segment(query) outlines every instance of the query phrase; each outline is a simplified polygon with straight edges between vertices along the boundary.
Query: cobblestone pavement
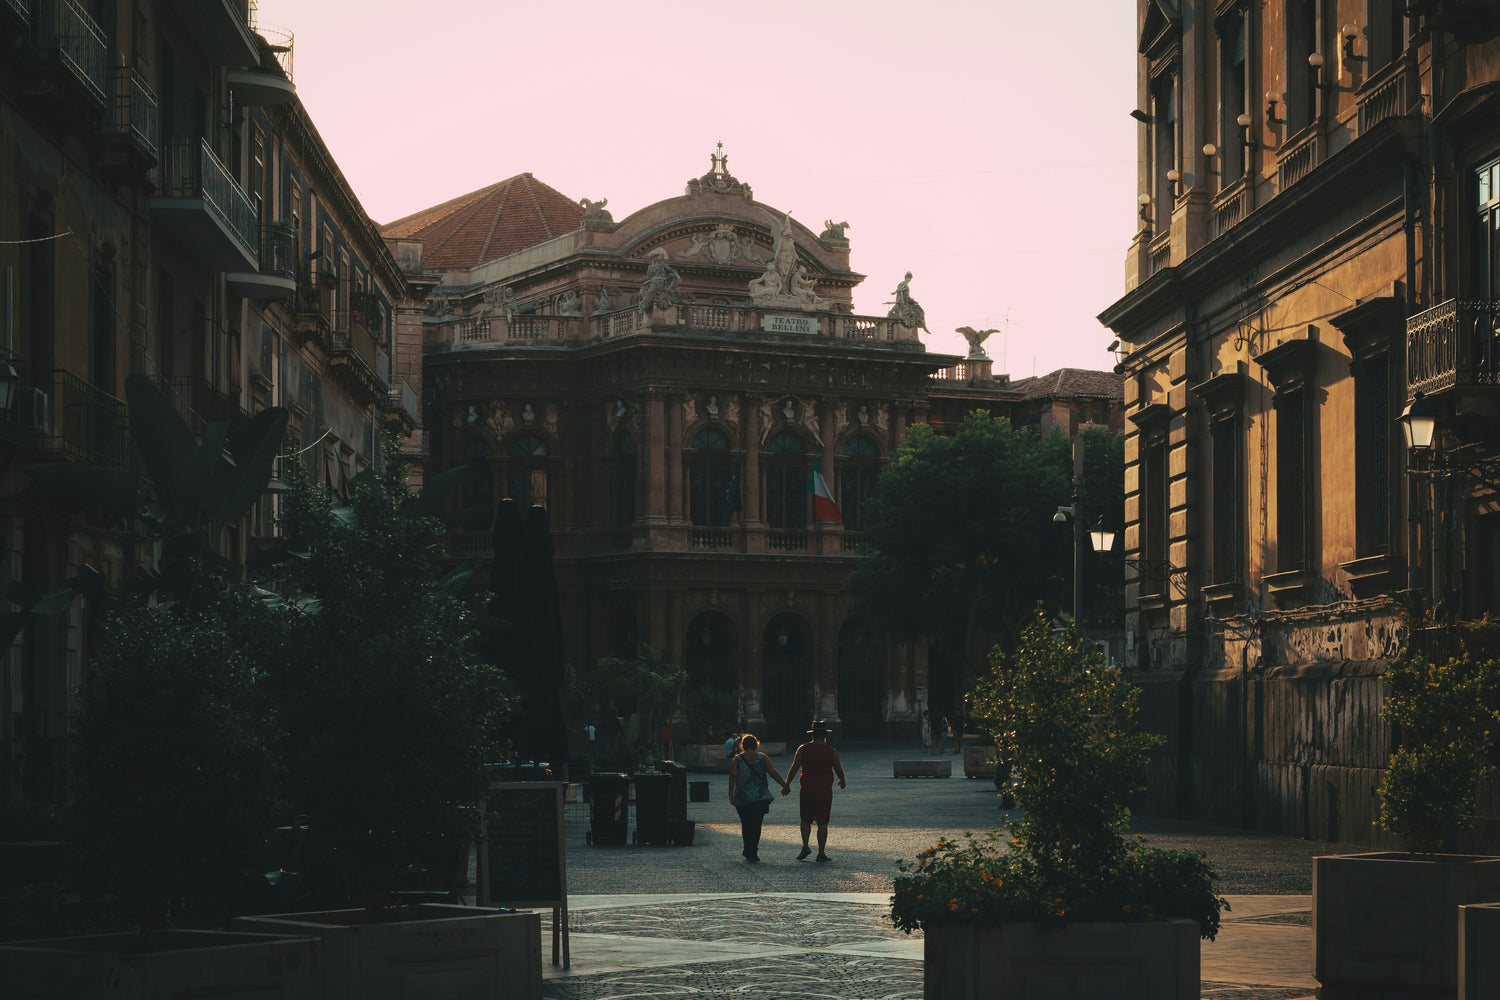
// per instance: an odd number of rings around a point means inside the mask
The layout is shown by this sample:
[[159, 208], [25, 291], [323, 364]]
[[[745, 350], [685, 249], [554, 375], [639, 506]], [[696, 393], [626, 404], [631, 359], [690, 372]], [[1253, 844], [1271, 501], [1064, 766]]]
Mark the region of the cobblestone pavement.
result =
[[[587, 804], [570, 805], [566, 813], [572, 968], [546, 967], [546, 1000], [603, 1000], [662, 997], [739, 998], [872, 998], [910, 1000], [921, 997], [921, 936], [898, 933], [889, 921], [888, 904], [898, 859], [909, 858], [938, 839], [989, 829], [1003, 816], [990, 781], [963, 779], [961, 757], [951, 756], [956, 777], [945, 779], [894, 779], [892, 759], [923, 759], [922, 751], [888, 743], [840, 747], [850, 787], [835, 792], [828, 864], [798, 862], [797, 796], [778, 800], [767, 819], [758, 866], [741, 860], [738, 821], [726, 800], [726, 776], [694, 774], [689, 779], [710, 781], [710, 801], [688, 805], [697, 830], [691, 847], [589, 846]], [[1312, 996], [1310, 910], [1311, 858], [1358, 849], [1172, 821], [1142, 820], [1133, 827], [1155, 845], [1201, 849], [1213, 859], [1232, 906], [1216, 943], [1204, 942], [1202, 996], [1207, 1000], [1289, 1000]]]

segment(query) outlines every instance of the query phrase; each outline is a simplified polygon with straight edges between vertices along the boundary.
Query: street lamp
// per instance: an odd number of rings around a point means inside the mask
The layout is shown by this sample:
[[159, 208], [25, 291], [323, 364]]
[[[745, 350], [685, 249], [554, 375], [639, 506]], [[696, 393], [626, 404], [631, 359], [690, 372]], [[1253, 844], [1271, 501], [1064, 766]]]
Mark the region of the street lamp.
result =
[[1116, 532], [1107, 527], [1102, 515], [1093, 529], [1089, 532], [1091, 547], [1095, 553], [1104, 553], [1113, 550]]
[[[1178, 577], [1185, 577], [1187, 571], [1174, 566], [1167, 560], [1133, 559], [1111, 555], [1118, 532], [1108, 525], [1101, 516], [1089, 533], [1091, 548], [1097, 553], [1136, 571], [1139, 576], [1158, 581], [1174, 581]], [[1185, 582], [1180, 585], [1185, 587]]]
[[1431, 449], [1435, 434], [1438, 412], [1437, 407], [1430, 402], [1421, 391], [1417, 391], [1396, 421], [1403, 427], [1408, 450], [1425, 452]]

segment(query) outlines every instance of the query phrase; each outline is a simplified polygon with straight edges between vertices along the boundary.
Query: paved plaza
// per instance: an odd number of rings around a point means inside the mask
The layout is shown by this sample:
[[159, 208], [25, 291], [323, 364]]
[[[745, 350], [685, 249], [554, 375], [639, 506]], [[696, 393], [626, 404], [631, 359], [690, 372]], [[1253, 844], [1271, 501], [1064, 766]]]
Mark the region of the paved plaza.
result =
[[[795, 796], [777, 801], [767, 819], [758, 866], [743, 862], [737, 817], [727, 801], [727, 776], [692, 774], [710, 782], [710, 801], [689, 803], [689, 818], [697, 822], [693, 845], [680, 847], [586, 845], [587, 806], [568, 805], [567, 860], [570, 897], [571, 969], [544, 966], [546, 1000], [607, 1000], [656, 997], [799, 998], [910, 1000], [921, 996], [922, 937], [894, 930], [887, 912], [897, 863], [940, 839], [992, 828], [1002, 812], [990, 781], [962, 778], [961, 757], [951, 756], [955, 776], [948, 779], [893, 779], [892, 760], [922, 758], [921, 748], [894, 744], [854, 744], [840, 747], [850, 787], [835, 794], [827, 865], [795, 860], [800, 845]], [[1291, 1000], [1311, 996], [1311, 858], [1358, 848], [1169, 821], [1141, 820], [1133, 827], [1156, 845], [1202, 849], [1215, 861], [1230, 907], [1216, 942], [1203, 942], [1203, 996], [1212, 1000]], [[550, 957], [550, 931], [544, 929], [544, 957]]]

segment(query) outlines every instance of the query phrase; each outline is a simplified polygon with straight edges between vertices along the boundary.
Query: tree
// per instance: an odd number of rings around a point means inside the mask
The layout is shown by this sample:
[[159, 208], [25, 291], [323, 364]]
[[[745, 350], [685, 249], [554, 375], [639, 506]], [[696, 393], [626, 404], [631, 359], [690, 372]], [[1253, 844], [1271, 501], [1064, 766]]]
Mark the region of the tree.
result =
[[[1060, 432], [1043, 437], [982, 411], [974, 411], [952, 436], [941, 436], [925, 423], [914, 426], [878, 480], [868, 508], [867, 546], [848, 583], [867, 613], [884, 623], [900, 641], [930, 640], [935, 654], [957, 664], [956, 691], [942, 691], [934, 681], [934, 705], [942, 711], [983, 668], [987, 651], [997, 643], [1009, 649], [1026, 614], [1039, 600], [1054, 608], [1066, 596], [1071, 580], [1071, 531], [1051, 522], [1057, 507], [1071, 501], [1070, 439]], [[1117, 504], [1121, 488], [1119, 441], [1105, 429], [1086, 431], [1084, 515]]]
[[478, 655], [474, 613], [457, 595], [471, 570], [446, 572], [441, 541], [445, 528], [430, 512], [457, 480], [438, 476], [419, 496], [408, 491], [398, 445], [388, 439], [382, 468], [363, 472], [350, 481], [350, 508], [335, 506], [326, 489], [311, 487], [300, 462], [283, 463], [290, 487], [284, 524], [292, 547], [289, 612], [293, 617], [286, 654], [270, 665], [285, 723], [281, 739], [291, 808], [306, 818], [309, 883], [329, 903], [343, 895], [359, 900], [374, 918], [388, 908], [408, 869], [440, 865], [470, 831], [487, 779], [486, 767], [501, 758], [500, 721], [508, 705], [502, 672]]

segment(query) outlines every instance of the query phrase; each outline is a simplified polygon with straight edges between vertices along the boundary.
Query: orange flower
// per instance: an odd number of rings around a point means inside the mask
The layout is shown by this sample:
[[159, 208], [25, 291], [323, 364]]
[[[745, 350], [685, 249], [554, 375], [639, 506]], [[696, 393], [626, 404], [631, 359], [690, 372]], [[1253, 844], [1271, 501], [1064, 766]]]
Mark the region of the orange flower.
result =
[[1060, 918], [1065, 916], [1065, 912], [1064, 908], [1058, 907], [1055, 912], [1056, 916]]

